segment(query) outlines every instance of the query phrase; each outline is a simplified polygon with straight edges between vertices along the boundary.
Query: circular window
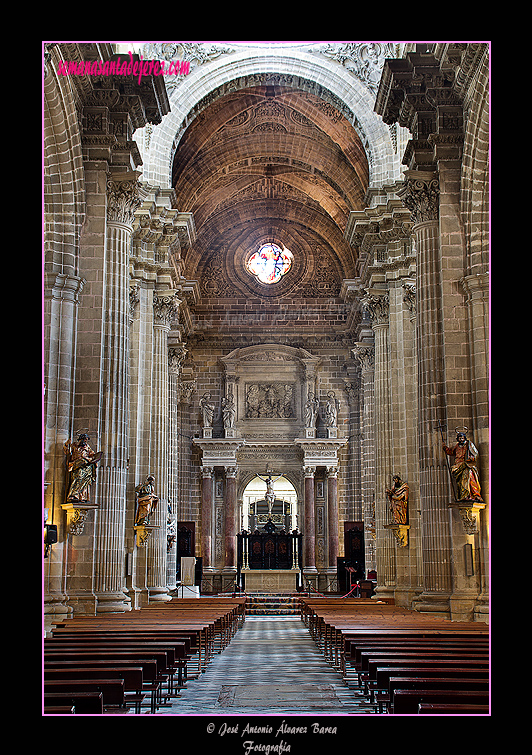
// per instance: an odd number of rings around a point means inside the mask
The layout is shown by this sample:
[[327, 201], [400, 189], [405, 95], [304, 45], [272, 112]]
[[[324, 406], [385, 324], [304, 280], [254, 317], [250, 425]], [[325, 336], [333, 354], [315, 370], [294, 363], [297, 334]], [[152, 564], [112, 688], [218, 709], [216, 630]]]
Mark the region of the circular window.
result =
[[290, 270], [293, 260], [293, 256], [291, 252], [285, 248], [280, 247], [274, 243], [268, 243], [260, 247], [259, 250], [250, 256], [246, 263], [246, 269], [262, 283], [267, 284], [272, 284], [277, 282]]

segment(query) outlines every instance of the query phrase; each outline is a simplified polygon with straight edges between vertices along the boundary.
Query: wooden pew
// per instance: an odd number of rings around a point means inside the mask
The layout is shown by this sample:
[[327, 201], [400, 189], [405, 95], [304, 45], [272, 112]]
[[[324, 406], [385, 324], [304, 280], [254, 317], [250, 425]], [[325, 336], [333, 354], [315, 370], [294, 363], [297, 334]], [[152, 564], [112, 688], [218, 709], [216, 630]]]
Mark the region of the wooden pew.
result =
[[443, 715], [443, 714], [454, 715], [489, 715], [490, 709], [490, 705], [460, 704], [444, 704], [418, 703], [418, 714]]
[[75, 667], [68, 669], [44, 668], [44, 681], [67, 681], [74, 680], [121, 679], [124, 683], [124, 703], [126, 707], [135, 706], [135, 713], [140, 713], [141, 704], [145, 697], [143, 693], [143, 671], [141, 666], [126, 666], [118, 667], [106, 666], [105, 668], [99, 667]]
[[46, 638], [45, 643], [45, 650], [56, 650], [63, 649], [68, 650], [73, 648], [80, 649], [116, 650], [131, 651], [160, 650], [166, 652], [168, 660], [167, 667], [164, 673], [168, 675], [168, 696], [175, 696], [174, 685], [174, 675], [178, 673], [178, 689], [183, 688], [183, 669], [186, 664], [186, 654], [185, 643], [164, 641], [151, 641], [151, 639], [136, 640], [126, 636], [110, 640], [106, 638], [84, 636], [80, 638], [64, 638]]
[[82, 679], [56, 680], [44, 680], [44, 694], [51, 693], [53, 694], [62, 693], [95, 692], [103, 694], [103, 708], [104, 712], [127, 712], [127, 708], [125, 704], [124, 683], [123, 679], [113, 678], [115, 679], [96, 679], [92, 680]]
[[[389, 684], [390, 678], [400, 676], [410, 677], [417, 676], [424, 678], [435, 676], [449, 676], [464, 675], [472, 678], [485, 679], [489, 681], [489, 659], [474, 660], [459, 658], [444, 659], [440, 658], [430, 659], [422, 657], [408, 660], [401, 658], [393, 660], [377, 658], [369, 661], [369, 669], [368, 673], [369, 679], [370, 702], [375, 701], [378, 712], [382, 712], [383, 706], [387, 706], [390, 701]], [[371, 681], [375, 681], [372, 689]]]
[[[151, 711], [164, 704], [169, 696], [179, 696], [174, 687], [174, 676], [177, 672], [177, 691], [183, 687], [188, 675], [187, 663], [196, 656], [198, 675], [205, 670], [213, 654], [225, 648], [245, 619], [245, 597], [234, 599], [177, 599], [163, 605], [154, 604], [131, 614], [112, 614], [100, 616], [79, 616], [56, 623], [51, 637], [45, 639], [43, 654], [47, 675], [58, 676], [52, 669], [55, 664], [59, 674], [67, 668], [56, 664], [69, 663], [71, 669], [80, 669], [79, 675], [84, 677], [89, 664], [104, 664], [108, 668], [125, 665], [135, 667], [150, 660], [156, 663], [156, 678], [152, 682], [155, 695], [152, 689]], [[87, 679], [74, 679], [75, 671], [67, 677], [74, 685]], [[161, 683], [167, 683], [167, 691], [161, 692]]]
[[[375, 601], [339, 602], [339, 598], [302, 598], [301, 615], [314, 641], [331, 665], [342, 673], [346, 682], [354, 670], [358, 676], [358, 689], [373, 699], [374, 692], [382, 696], [377, 701], [380, 706], [386, 704], [391, 693], [387, 686], [384, 690], [376, 680], [376, 667], [395, 666], [406, 670], [399, 675], [410, 680], [407, 685], [415, 685], [416, 679], [420, 678], [420, 686], [432, 686], [432, 678], [441, 678], [441, 686], [447, 686], [447, 680], [453, 678], [464, 681], [464, 686], [487, 685], [489, 672], [489, 631], [487, 625], [473, 622], [456, 622], [415, 612], [389, 604], [381, 604]], [[418, 668], [437, 668], [438, 664], [449, 669], [437, 677], [427, 671], [427, 678], [420, 675]], [[466, 673], [474, 668], [473, 679]], [[457, 676], [448, 676], [453, 667]], [[393, 674], [389, 674], [387, 679], [394, 679]], [[459, 667], [465, 671], [456, 672]]]
[[390, 713], [397, 715], [409, 715], [418, 713], [418, 709], [420, 704], [471, 705], [476, 705], [489, 706], [489, 691], [455, 690], [431, 690], [427, 689], [423, 690], [410, 690], [395, 689]]
[[431, 646], [427, 648], [413, 648], [411, 647], [406, 650], [395, 650], [390, 652], [380, 651], [370, 651], [361, 653], [360, 670], [359, 678], [361, 687], [363, 687], [366, 695], [370, 693], [369, 686], [370, 676], [369, 672], [371, 660], [375, 666], [383, 666], [386, 662], [395, 660], [403, 664], [407, 664], [411, 661], [421, 660], [429, 662], [458, 660], [463, 661], [476, 661], [484, 664], [488, 664], [488, 655], [484, 653], [457, 652], [456, 648], [449, 652], [445, 650], [441, 650], [436, 646]]
[[167, 652], [145, 651], [92, 651], [85, 649], [80, 650], [70, 649], [71, 650], [45, 651], [44, 661], [73, 661], [77, 663], [81, 661], [105, 661], [109, 664], [114, 666], [121, 661], [127, 660], [130, 665], [141, 665], [144, 660], [155, 660], [157, 664], [157, 677], [153, 685], [152, 712], [158, 707], [166, 704], [166, 700], [161, 691], [161, 687], [166, 678]]
[[43, 715], [56, 715], [54, 716], [63, 715], [75, 714], [75, 705], [48, 705], [44, 706]]
[[[44, 678], [46, 678], [47, 672], [52, 671], [69, 674], [71, 669], [89, 670], [94, 669], [99, 670], [102, 677], [107, 673], [107, 669], [123, 669], [127, 672], [131, 668], [140, 668], [142, 672], [142, 684], [139, 695], [149, 695], [149, 706], [152, 713], [156, 712], [158, 702], [161, 698], [160, 691], [160, 683], [157, 679], [157, 663], [156, 659], [137, 658], [123, 660], [112, 657], [105, 660], [82, 660], [78, 659], [72, 660], [44, 660]], [[142, 700], [138, 702], [132, 695], [131, 698], [136, 708], [141, 706]]]
[[51, 709], [67, 706], [74, 709], [74, 713], [91, 715], [98, 714], [104, 714], [103, 697], [102, 692], [77, 692], [73, 691], [63, 692], [45, 692], [43, 696], [43, 714], [51, 714]]
[[489, 668], [485, 666], [481, 667], [475, 666], [459, 665], [460, 661], [452, 662], [446, 665], [442, 665], [436, 661], [432, 666], [420, 661], [420, 665], [414, 665], [402, 667], [377, 667], [376, 674], [377, 679], [375, 692], [373, 694], [377, 712], [381, 713], [388, 709], [391, 702], [392, 689], [399, 684], [399, 679], [404, 679], [410, 687], [408, 680], [416, 679], [422, 681], [429, 679], [459, 679], [465, 682], [473, 680], [482, 681], [488, 688], [489, 682]]

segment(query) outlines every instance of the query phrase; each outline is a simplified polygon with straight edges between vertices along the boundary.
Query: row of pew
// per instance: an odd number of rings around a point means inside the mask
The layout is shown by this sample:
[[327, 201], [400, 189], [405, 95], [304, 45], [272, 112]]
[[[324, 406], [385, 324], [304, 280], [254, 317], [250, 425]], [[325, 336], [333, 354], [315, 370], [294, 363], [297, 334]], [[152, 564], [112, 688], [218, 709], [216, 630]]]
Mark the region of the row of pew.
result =
[[140, 610], [129, 613], [74, 617], [54, 624], [51, 635], [44, 638], [43, 659], [43, 711], [44, 715], [81, 714], [87, 715], [158, 712], [162, 707], [171, 706], [190, 678], [198, 677], [205, 671], [214, 654], [222, 652], [245, 620], [245, 598], [190, 598], [179, 598], [163, 604], [152, 604]]
[[365, 702], [374, 706], [375, 712], [402, 715], [420, 714], [489, 715], [490, 685], [490, 638], [487, 624], [479, 622], [463, 622], [437, 618], [381, 601], [332, 597], [301, 597], [301, 617], [314, 641], [329, 663], [341, 674], [348, 685], [354, 687]]

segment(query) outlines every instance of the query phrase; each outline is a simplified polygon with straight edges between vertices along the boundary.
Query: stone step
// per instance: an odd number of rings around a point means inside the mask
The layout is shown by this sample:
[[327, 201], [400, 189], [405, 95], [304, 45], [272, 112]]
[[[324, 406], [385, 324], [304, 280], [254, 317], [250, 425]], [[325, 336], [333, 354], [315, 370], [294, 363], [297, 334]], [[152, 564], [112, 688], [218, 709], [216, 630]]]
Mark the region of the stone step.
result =
[[283, 593], [255, 593], [251, 594], [246, 594], [246, 615], [291, 615], [295, 616], [300, 614], [300, 606], [297, 594]]

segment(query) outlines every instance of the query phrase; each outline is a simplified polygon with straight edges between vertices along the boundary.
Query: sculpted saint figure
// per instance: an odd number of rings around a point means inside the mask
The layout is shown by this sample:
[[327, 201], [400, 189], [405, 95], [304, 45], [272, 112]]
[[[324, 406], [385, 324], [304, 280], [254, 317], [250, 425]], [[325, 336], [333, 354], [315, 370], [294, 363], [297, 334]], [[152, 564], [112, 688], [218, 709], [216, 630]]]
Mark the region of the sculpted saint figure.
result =
[[200, 401], [200, 405], [202, 413], [203, 421], [203, 426], [206, 428], [212, 427], [212, 423], [214, 418], [215, 408], [214, 404], [210, 403], [211, 394], [208, 392], [203, 395]]
[[137, 503], [137, 507], [135, 519], [135, 525], [147, 525], [152, 514], [156, 507], [159, 499], [154, 492], [154, 484], [155, 478], [151, 475], [146, 477], [145, 481], [137, 486], [135, 489]]
[[77, 442], [72, 442], [70, 438], [64, 445], [64, 450], [67, 456], [67, 467], [69, 474], [69, 486], [66, 499], [67, 502], [89, 502], [89, 495], [90, 487], [96, 478], [96, 466], [102, 456], [102, 452], [94, 452], [88, 443], [89, 439], [88, 435], [84, 433], [79, 433]]
[[334, 392], [330, 390], [327, 394], [327, 399], [325, 411], [325, 423], [327, 427], [337, 427], [337, 404]]
[[232, 394], [228, 394], [230, 396], [222, 398], [223, 423], [225, 429], [230, 429], [234, 427], [235, 411], [235, 406]]
[[404, 483], [399, 475], [393, 475], [393, 488], [385, 490], [388, 497], [389, 498], [393, 521], [396, 524], [407, 524], [408, 508], [409, 486], [405, 483]]
[[451, 448], [443, 444], [443, 449], [448, 456], [454, 457], [454, 462], [451, 468], [451, 474], [455, 482], [457, 495], [459, 501], [477, 501], [482, 502], [481, 491], [477, 466], [478, 455], [478, 451], [472, 441], [468, 440], [465, 432], [457, 431], [456, 436], [457, 443]]
[[313, 428], [316, 424], [319, 401], [315, 395], [309, 393], [309, 397], [306, 403], [305, 412], [305, 426], [308, 428]]

